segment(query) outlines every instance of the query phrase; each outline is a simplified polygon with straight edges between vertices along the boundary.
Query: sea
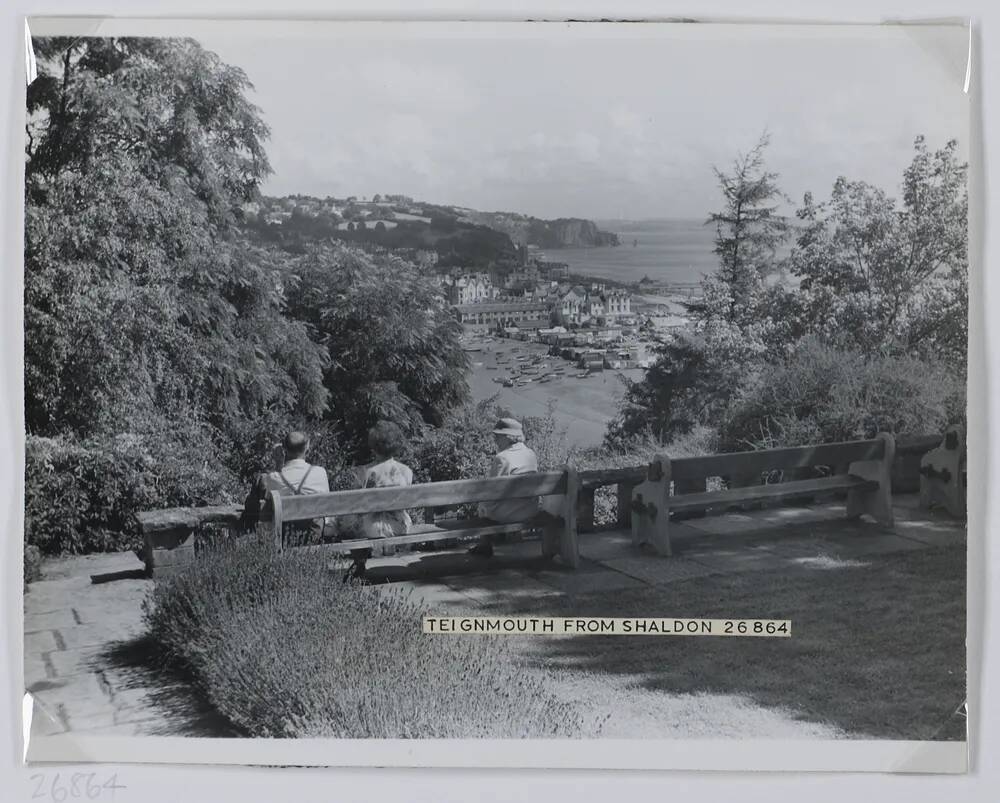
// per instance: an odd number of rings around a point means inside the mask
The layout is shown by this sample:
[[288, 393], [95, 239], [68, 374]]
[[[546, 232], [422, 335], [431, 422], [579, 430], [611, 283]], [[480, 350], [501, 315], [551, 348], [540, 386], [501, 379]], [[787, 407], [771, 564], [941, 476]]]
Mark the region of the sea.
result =
[[647, 276], [655, 282], [683, 287], [698, 283], [703, 276], [711, 273], [717, 268], [718, 258], [714, 251], [715, 227], [705, 224], [703, 219], [661, 219], [636, 221], [611, 220], [595, 221], [599, 229], [617, 234], [621, 244], [614, 247], [571, 248], [549, 249], [542, 252], [547, 260], [569, 264], [571, 273], [626, 283], [635, 283]]

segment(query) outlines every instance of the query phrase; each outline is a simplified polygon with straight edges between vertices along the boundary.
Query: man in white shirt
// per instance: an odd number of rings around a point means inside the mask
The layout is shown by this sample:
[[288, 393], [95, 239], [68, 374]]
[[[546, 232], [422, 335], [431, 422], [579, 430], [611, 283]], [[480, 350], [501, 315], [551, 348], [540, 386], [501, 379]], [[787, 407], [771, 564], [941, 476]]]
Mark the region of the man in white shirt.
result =
[[329, 480], [324, 468], [310, 464], [304, 459], [309, 447], [309, 440], [307, 434], [297, 431], [287, 433], [282, 445], [284, 462], [279, 469], [266, 475], [267, 490], [277, 490], [281, 496], [314, 494], [329, 492]]
[[[260, 506], [269, 492], [276, 491], [282, 496], [294, 496], [330, 492], [328, 474], [324, 468], [309, 463], [304, 459], [309, 447], [309, 438], [304, 432], [292, 431], [287, 434], [280, 448], [276, 448], [276, 470], [262, 475], [246, 500], [243, 521], [247, 530], [254, 525], [259, 517]], [[320, 518], [310, 522], [288, 525], [286, 537], [291, 536], [294, 542], [305, 540], [318, 541], [322, 536], [327, 519]]]
[[[501, 418], [493, 431], [497, 452], [491, 464], [490, 477], [498, 477], [537, 472], [538, 468], [537, 455], [525, 444], [523, 428], [520, 422], [512, 418]], [[499, 523], [525, 522], [532, 519], [539, 514], [537, 497], [493, 501], [481, 503], [478, 512], [480, 517]], [[493, 555], [493, 546], [491, 536], [482, 536], [478, 545], [470, 549], [469, 553], [488, 557]]]

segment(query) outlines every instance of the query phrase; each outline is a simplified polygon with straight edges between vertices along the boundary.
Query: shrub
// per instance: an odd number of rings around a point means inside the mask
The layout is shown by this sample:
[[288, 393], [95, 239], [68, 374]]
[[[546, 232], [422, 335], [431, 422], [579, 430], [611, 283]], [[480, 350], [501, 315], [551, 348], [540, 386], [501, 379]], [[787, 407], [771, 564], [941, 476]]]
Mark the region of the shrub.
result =
[[720, 444], [724, 451], [779, 447], [870, 438], [881, 430], [897, 434], [928, 434], [941, 432], [948, 424], [964, 415], [964, 381], [938, 363], [905, 356], [881, 356], [868, 359], [858, 352], [834, 348], [808, 337], [785, 362], [765, 369], [748, 391], [731, 406], [720, 428]]
[[558, 737], [582, 735], [582, 719], [517, 665], [503, 637], [443, 637], [423, 635], [420, 625], [423, 610], [397, 589], [347, 584], [309, 549], [278, 552], [268, 539], [245, 539], [221, 543], [183, 573], [158, 583], [143, 607], [151, 635], [165, 648], [169, 659], [189, 669], [214, 708], [253, 737], [399, 738]]
[[26, 440], [25, 542], [36, 546], [45, 554], [76, 553], [130, 549], [139, 546], [135, 514], [139, 511], [181, 505], [199, 505], [234, 501], [239, 489], [234, 477], [215, 460], [211, 446], [193, 439], [178, 426], [178, 432], [125, 435], [77, 440], [70, 437], [46, 438], [29, 435]]

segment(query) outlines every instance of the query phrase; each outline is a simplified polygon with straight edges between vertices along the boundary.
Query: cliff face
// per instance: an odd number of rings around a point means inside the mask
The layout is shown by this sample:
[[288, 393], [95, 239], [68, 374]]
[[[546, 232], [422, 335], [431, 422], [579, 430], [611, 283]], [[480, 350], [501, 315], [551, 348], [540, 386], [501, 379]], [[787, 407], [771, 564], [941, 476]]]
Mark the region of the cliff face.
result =
[[616, 234], [599, 230], [593, 221], [576, 218], [562, 218], [554, 220], [545, 220], [513, 213], [486, 213], [463, 210], [464, 216], [480, 225], [484, 225], [508, 235], [514, 243], [532, 245], [548, 249], [571, 247], [618, 246], [619, 240]]
[[562, 218], [550, 221], [531, 218], [527, 234], [527, 243], [543, 248], [554, 249], [565, 247], [618, 246], [619, 242], [617, 235], [613, 233], [602, 231], [592, 221], [574, 218]]

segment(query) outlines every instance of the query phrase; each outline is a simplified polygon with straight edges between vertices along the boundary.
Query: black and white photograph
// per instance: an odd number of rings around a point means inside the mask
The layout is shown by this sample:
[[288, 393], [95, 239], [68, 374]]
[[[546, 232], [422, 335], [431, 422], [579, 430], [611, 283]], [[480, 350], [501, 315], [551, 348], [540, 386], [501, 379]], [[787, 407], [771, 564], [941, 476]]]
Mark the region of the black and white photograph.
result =
[[967, 24], [870, 25], [727, 23], [79, 21], [30, 19], [24, 138], [24, 682], [28, 760], [323, 764], [965, 771], [967, 767], [967, 492], [983, 485], [966, 470], [969, 323], [970, 41]]

